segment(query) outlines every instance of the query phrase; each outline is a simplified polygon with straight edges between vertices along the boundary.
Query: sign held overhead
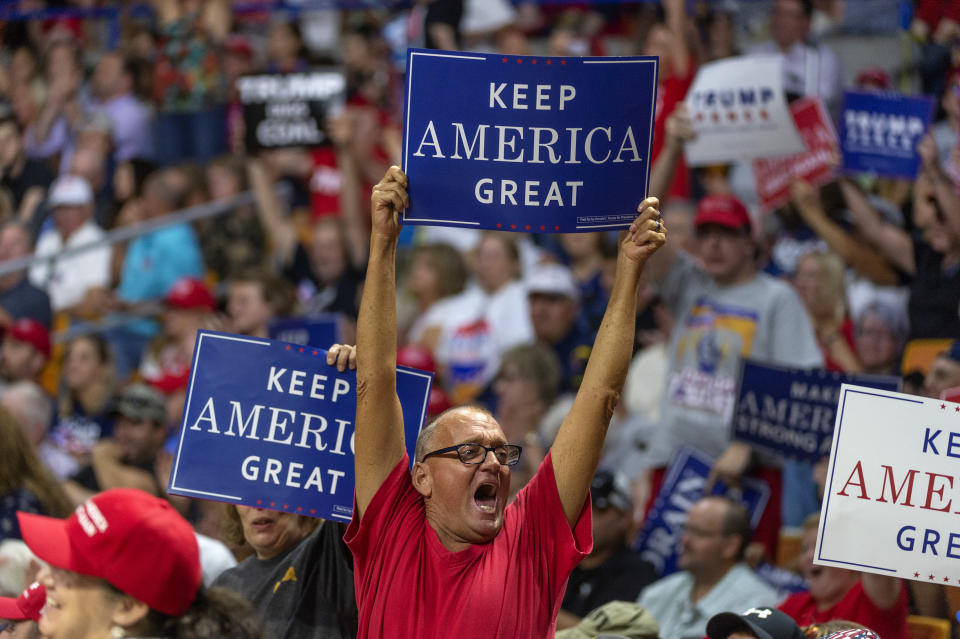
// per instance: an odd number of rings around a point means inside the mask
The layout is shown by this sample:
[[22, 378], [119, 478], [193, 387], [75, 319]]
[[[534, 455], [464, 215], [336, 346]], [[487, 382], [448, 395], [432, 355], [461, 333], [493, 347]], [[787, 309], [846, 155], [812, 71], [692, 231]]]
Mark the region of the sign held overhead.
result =
[[656, 91], [657, 59], [648, 57], [562, 58], [493, 55], [410, 49], [408, 54], [404, 133], [403, 168], [410, 179], [411, 207], [403, 213], [402, 223], [516, 231], [569, 232], [627, 228], [636, 216], [636, 207], [647, 194]]

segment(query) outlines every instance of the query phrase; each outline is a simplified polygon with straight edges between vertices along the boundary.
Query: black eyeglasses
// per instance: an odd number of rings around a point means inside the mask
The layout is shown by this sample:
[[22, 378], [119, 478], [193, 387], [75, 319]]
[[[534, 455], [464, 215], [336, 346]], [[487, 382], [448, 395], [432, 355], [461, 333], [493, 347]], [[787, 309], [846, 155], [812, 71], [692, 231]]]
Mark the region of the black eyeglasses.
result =
[[461, 461], [465, 464], [478, 465], [483, 463], [488, 452], [493, 452], [496, 459], [501, 465], [514, 466], [519, 462], [522, 450], [520, 446], [507, 444], [489, 447], [474, 443], [464, 443], [432, 451], [424, 455], [421, 462], [432, 456], [456, 451]]

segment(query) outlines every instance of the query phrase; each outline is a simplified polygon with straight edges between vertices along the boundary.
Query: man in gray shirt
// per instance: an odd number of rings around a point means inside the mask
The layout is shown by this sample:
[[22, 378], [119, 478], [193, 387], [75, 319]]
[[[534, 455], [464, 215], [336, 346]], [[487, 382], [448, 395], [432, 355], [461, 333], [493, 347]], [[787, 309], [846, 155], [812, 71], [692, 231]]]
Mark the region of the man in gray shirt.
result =
[[[820, 368], [823, 359], [810, 321], [798, 296], [787, 283], [758, 271], [750, 216], [744, 205], [732, 195], [709, 195], [699, 202], [695, 216], [697, 259], [669, 245], [648, 262], [647, 275], [659, 285], [659, 294], [675, 318], [668, 353], [670, 361], [661, 408], [661, 418], [648, 443], [647, 463], [654, 469], [654, 495], [663, 471], [680, 446], [692, 446], [716, 459], [712, 476], [735, 484], [755, 459], [749, 444], [730, 441], [730, 427], [742, 358], [801, 368]], [[772, 551], [780, 528], [780, 479], [779, 468], [760, 475], [771, 484], [771, 496], [756, 536]]]
[[678, 564], [682, 571], [663, 578], [644, 589], [638, 599], [638, 603], [652, 613], [660, 625], [660, 638], [665, 639], [699, 639], [705, 635], [707, 621], [716, 614], [729, 610], [741, 610], [761, 606], [773, 606], [779, 599], [778, 594], [751, 571], [741, 560], [751, 534], [749, 514], [742, 505], [726, 498], [713, 496], [701, 499], [691, 507], [682, 539]]

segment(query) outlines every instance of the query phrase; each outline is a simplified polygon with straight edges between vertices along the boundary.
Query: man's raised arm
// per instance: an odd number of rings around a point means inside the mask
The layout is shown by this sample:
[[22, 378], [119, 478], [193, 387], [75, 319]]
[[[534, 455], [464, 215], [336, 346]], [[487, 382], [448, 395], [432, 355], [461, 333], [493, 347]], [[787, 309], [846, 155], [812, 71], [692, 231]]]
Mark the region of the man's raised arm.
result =
[[616, 276], [610, 298], [579, 390], [571, 410], [563, 422], [551, 450], [552, 462], [559, 494], [567, 520], [573, 527], [582, 511], [593, 475], [596, 470], [607, 429], [625, 379], [633, 348], [638, 285], [641, 271], [646, 261], [665, 241], [666, 229], [660, 218], [658, 198], [647, 198], [638, 206], [639, 215], [619, 241]]
[[374, 188], [371, 200], [372, 225], [368, 266], [359, 314], [357, 332], [357, 412], [355, 430], [356, 506], [360, 517], [383, 482], [405, 453], [402, 409], [396, 391], [396, 368], [397, 338], [395, 257], [400, 228], [398, 214], [409, 205], [406, 175], [394, 165]]

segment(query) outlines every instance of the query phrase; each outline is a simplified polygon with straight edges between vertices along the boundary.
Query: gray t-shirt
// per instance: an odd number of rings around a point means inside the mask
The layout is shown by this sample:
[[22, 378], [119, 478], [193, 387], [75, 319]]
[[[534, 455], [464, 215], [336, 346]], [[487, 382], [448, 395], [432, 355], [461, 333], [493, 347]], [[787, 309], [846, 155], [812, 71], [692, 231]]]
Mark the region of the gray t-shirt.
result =
[[336, 523], [323, 521], [317, 530], [284, 554], [264, 561], [252, 555], [237, 566], [222, 573], [213, 585], [231, 589], [248, 599], [255, 608], [269, 639], [353, 639], [357, 632], [357, 616], [351, 555], [342, 540], [344, 528]]
[[824, 362], [811, 323], [799, 298], [788, 284], [761, 272], [748, 282], [720, 287], [686, 255], [681, 252], [661, 286], [661, 296], [673, 313], [675, 320], [669, 351], [670, 362], [662, 404], [660, 422], [651, 438], [648, 461], [653, 466], [665, 466], [679, 447], [690, 445], [715, 458], [730, 444], [730, 427], [742, 360], [745, 356], [762, 362], [804, 368], [820, 368]]

